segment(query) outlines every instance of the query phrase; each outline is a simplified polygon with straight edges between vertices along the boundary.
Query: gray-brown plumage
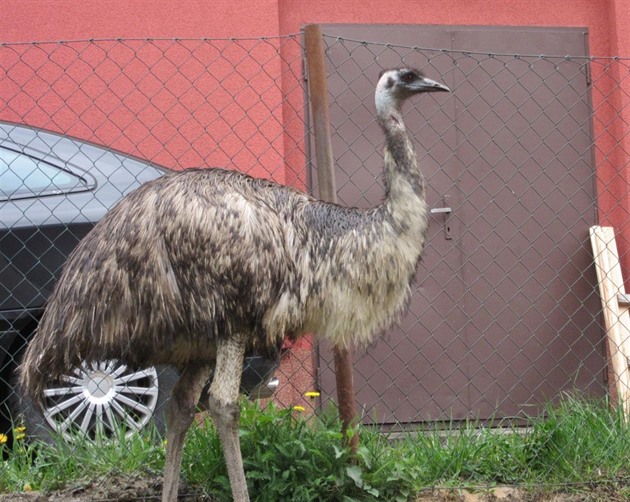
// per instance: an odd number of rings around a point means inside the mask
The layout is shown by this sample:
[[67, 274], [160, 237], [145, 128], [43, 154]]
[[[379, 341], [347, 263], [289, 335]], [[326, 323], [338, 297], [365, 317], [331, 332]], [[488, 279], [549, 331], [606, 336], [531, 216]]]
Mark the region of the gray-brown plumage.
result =
[[168, 437], [163, 500], [176, 500], [183, 442], [205, 379], [214, 367], [209, 408], [222, 440], [235, 501], [249, 500], [238, 443], [238, 387], [245, 351], [274, 352], [285, 337], [314, 332], [337, 345], [366, 344], [395, 321], [409, 299], [411, 282], [421, 255], [428, 224], [424, 182], [402, 119], [401, 104], [416, 93], [449, 89], [408, 68], [383, 72], [376, 89], [377, 118], [386, 135], [385, 158], [386, 198], [381, 205], [368, 211], [320, 202], [297, 190], [234, 172], [217, 169], [188, 170], [168, 175], [144, 185], [126, 197], [100, 221], [70, 256], [23, 362], [20, 381], [27, 392], [39, 401], [46, 382], [86, 360], [118, 359], [137, 368], [168, 363], [183, 371], [167, 410]]

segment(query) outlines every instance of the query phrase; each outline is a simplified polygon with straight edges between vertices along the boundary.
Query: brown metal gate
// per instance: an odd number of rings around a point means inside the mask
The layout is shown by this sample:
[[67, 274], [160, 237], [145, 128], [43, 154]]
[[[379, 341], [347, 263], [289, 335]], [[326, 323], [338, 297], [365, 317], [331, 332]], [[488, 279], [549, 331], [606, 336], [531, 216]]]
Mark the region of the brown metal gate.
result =
[[[365, 422], [385, 423], [520, 417], [537, 413], [540, 406], [563, 391], [575, 388], [598, 395], [604, 393], [599, 306], [588, 244], [588, 227], [596, 222], [589, 93], [585, 60], [503, 56], [496, 53], [587, 55], [585, 30], [509, 28], [323, 25], [327, 50], [334, 152], [340, 204], [370, 208], [381, 201], [382, 133], [374, 120], [373, 92], [380, 68], [408, 65], [422, 69], [427, 75], [445, 82], [455, 91], [449, 96], [420, 96], [404, 118], [417, 147], [420, 164], [429, 183], [429, 206], [452, 210], [432, 214], [429, 243], [416, 279], [411, 305], [400, 324], [369, 350], [356, 354], [355, 383]], [[319, 351], [319, 383], [324, 397], [335, 398], [331, 350], [322, 344]], [[383, 44], [361, 44], [361, 39]], [[448, 51], [416, 49], [429, 47]]]

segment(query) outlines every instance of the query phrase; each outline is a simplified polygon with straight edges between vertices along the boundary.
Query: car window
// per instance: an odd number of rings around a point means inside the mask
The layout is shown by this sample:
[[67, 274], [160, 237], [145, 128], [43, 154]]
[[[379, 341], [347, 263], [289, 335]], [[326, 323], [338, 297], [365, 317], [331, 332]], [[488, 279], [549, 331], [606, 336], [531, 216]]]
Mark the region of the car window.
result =
[[0, 147], [0, 199], [11, 199], [64, 193], [86, 188], [86, 183], [79, 176], [51, 164], [24, 154]]

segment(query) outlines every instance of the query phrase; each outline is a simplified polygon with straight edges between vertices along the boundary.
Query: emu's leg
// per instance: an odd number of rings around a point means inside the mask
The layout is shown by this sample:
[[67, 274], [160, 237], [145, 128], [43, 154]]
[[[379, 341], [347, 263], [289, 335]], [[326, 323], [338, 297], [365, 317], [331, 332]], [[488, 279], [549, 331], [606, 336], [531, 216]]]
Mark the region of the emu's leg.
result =
[[229, 339], [219, 341], [217, 348], [216, 366], [209, 392], [209, 410], [219, 434], [224, 452], [224, 456], [228, 471], [234, 502], [248, 502], [249, 498], [242, 460], [238, 433], [240, 413], [238, 402], [239, 389], [243, 367], [245, 348], [244, 337], [235, 336]]
[[190, 365], [182, 373], [172, 392], [166, 411], [167, 434], [166, 454], [162, 502], [172, 502], [177, 500], [183, 447], [186, 434], [193, 420], [199, 398], [212, 367], [203, 365]]

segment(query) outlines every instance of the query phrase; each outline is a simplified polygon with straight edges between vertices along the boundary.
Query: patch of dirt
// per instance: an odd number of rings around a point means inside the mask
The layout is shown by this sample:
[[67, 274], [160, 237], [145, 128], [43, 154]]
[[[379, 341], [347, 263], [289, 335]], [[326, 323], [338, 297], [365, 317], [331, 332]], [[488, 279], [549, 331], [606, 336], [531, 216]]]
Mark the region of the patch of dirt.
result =
[[[0, 495], [0, 502], [80, 502], [113, 501], [127, 502], [136, 501], [157, 501], [161, 500], [162, 480], [162, 475], [132, 474], [114, 474], [94, 480], [76, 483], [61, 490], [46, 493], [33, 491]], [[191, 491], [184, 486], [180, 488], [179, 501], [193, 502], [202, 501], [207, 502], [212, 499], [195, 494], [181, 495]]]
[[[159, 501], [161, 496], [162, 482], [162, 475], [139, 474], [116, 474], [105, 476], [93, 481], [78, 482], [61, 490], [48, 493], [36, 492], [29, 492], [0, 495], [0, 502], [77, 502], [118, 501], [122, 502], [143, 501]], [[474, 491], [459, 489], [443, 489], [424, 492], [418, 495], [414, 502], [629, 502], [629, 492], [622, 488], [617, 490], [612, 486], [598, 486], [576, 493], [532, 493], [513, 487], [497, 487], [485, 490]], [[210, 502], [213, 500], [206, 496], [195, 494], [184, 486], [180, 490], [179, 502]]]
[[590, 488], [585, 487], [583, 491], [571, 493], [530, 492], [514, 487], [496, 487], [485, 490], [474, 491], [459, 489], [444, 489], [428, 491], [418, 495], [414, 502], [626, 502], [630, 501], [629, 493], [624, 490], [618, 490], [611, 486], [598, 486]]

